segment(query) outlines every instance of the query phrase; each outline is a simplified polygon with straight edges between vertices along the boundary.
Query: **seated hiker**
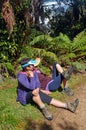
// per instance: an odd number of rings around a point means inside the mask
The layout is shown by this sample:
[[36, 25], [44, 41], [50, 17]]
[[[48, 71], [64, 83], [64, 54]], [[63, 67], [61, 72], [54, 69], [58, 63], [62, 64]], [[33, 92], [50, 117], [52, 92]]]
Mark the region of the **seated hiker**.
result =
[[57, 90], [61, 87], [62, 82], [64, 87], [62, 93], [64, 93], [68, 95], [69, 96], [73, 96], [74, 94], [74, 93], [68, 86], [68, 80], [69, 80], [73, 70], [72, 67], [69, 67], [67, 71], [64, 71], [62, 67], [57, 63], [54, 63], [53, 67], [52, 78], [48, 76], [47, 75], [42, 73], [39, 68], [35, 67], [34, 66], [34, 70], [38, 73], [38, 75], [41, 85], [41, 87], [42, 89], [48, 91], [45, 93], [51, 94], [49, 93]]
[[18, 73], [17, 77], [18, 81], [17, 93], [17, 97], [16, 101], [20, 102], [23, 106], [24, 105], [31, 103], [35, 103], [39, 108], [45, 117], [46, 119], [51, 120], [53, 119], [53, 117], [49, 110], [47, 108], [45, 104], [46, 103], [50, 105], [54, 105], [52, 106], [63, 108], [72, 112], [75, 112], [79, 102], [79, 101], [77, 98], [74, 102], [70, 103], [70, 102], [65, 103], [55, 99], [47, 94], [46, 94], [40, 90], [41, 85], [38, 77], [38, 73], [36, 71], [32, 71], [34, 70], [34, 66], [38, 64], [37, 62], [37, 58], [36, 60], [28, 59], [28, 58], [26, 59], [22, 59], [21, 62], [22, 70]]

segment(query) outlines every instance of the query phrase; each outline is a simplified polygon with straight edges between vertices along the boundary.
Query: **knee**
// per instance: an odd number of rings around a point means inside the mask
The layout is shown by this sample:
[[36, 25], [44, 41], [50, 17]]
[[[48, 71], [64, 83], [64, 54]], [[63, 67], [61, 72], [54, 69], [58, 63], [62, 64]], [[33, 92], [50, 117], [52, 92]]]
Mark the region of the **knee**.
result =
[[57, 68], [61, 67], [60, 64], [57, 63], [56, 65], [56, 69]]
[[53, 92], [57, 91], [57, 87], [52, 88], [51, 86], [49, 89], [49, 91]]
[[36, 101], [37, 97], [36, 99], [36, 96], [33, 95], [32, 100], [35, 101]]
[[39, 101], [40, 96], [39, 98], [39, 94], [37, 95], [33, 95], [32, 99], [35, 103], [38, 99]]

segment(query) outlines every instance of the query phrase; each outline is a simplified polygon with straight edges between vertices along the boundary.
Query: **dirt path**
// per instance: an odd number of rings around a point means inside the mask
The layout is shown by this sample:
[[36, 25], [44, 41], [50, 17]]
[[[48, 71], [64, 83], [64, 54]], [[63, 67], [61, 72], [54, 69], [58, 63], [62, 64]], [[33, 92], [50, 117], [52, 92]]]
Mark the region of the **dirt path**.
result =
[[73, 97], [71, 98], [74, 99], [78, 97], [80, 102], [79, 101], [79, 105], [75, 113], [72, 113], [68, 111], [66, 111], [62, 109], [57, 109], [57, 111], [54, 115], [54, 119], [52, 122], [51, 120], [52, 128], [48, 130], [86, 130], [86, 83], [84, 84], [83, 85], [78, 87], [79, 86], [76, 86], [77, 90], [76, 88], [75, 93]]
[[[31, 129], [25, 129], [28, 130], [86, 130], [86, 83], [85, 79], [86, 79], [86, 74], [84, 75], [84, 79], [85, 77], [84, 82], [83, 79], [82, 74], [80, 79], [81, 81], [80, 80], [81, 84], [82, 85], [78, 85], [74, 87], [77, 89], [74, 89], [74, 95], [73, 97], [69, 97], [65, 100], [67, 101], [71, 101], [69, 102], [76, 100], [74, 99], [79, 98], [79, 105], [75, 113], [71, 113], [71, 112], [60, 108], [56, 108], [55, 113], [53, 113], [53, 115], [54, 119], [51, 121], [49, 121], [44, 118], [45, 119], [38, 121], [40, 122], [36, 122], [33, 124], [32, 122], [33, 126], [33, 129], [31, 126]], [[63, 97], [64, 99], [65, 94]]]
[[[85, 78], [86, 80], [86, 73], [84, 76], [84, 81], [83, 83], [83, 78], [82, 74], [80, 80], [81, 86], [80, 84], [74, 87], [77, 89], [74, 89], [74, 95], [73, 97], [69, 97], [65, 100], [67, 101], [71, 101], [69, 102], [76, 100], [74, 99], [79, 98], [79, 105], [75, 113], [71, 113], [70, 111], [66, 111], [66, 110], [60, 108], [56, 108], [56, 110], [54, 114], [53, 112], [54, 119], [52, 121], [48, 121], [45, 119], [40, 123], [42, 123], [40, 128], [36, 130], [86, 130], [86, 83]], [[63, 97], [64, 99], [65, 94]]]
[[[56, 114], [55, 115], [54, 124], [52, 121], [52, 124], [55, 130], [86, 130], [86, 85], [85, 83], [82, 87], [82, 91], [81, 88], [81, 86], [76, 89], [75, 94], [73, 98], [74, 100], [77, 96], [78, 97], [80, 102], [77, 110], [74, 114], [68, 111], [62, 110], [64, 109], [59, 109], [57, 110], [57, 114]], [[57, 115], [57, 117], [55, 116]]]

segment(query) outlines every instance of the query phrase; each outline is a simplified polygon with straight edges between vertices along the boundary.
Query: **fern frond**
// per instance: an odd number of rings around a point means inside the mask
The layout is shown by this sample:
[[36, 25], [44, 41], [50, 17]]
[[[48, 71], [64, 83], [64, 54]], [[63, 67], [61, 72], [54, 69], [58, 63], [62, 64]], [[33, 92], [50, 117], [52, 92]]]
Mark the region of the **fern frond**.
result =
[[39, 42], [44, 41], [46, 44], [46, 41], [50, 42], [54, 39], [48, 35], [40, 35], [36, 37], [33, 39], [34, 40], [30, 42], [29, 45], [35, 45], [37, 43], [41, 43]]

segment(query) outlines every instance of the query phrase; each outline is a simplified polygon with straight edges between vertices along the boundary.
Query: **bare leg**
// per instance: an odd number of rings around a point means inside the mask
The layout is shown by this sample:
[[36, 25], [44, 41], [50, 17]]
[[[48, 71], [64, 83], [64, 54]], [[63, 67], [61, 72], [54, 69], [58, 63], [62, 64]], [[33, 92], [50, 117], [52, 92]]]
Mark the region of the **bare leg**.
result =
[[51, 120], [53, 119], [53, 116], [52, 115], [43, 102], [41, 101], [39, 93], [36, 97], [34, 94], [33, 99], [33, 101], [39, 106], [43, 114], [46, 118], [46, 119]]
[[56, 107], [66, 108], [67, 106], [65, 105], [67, 104], [60, 101], [53, 98], [50, 103], [52, 105]]
[[40, 107], [45, 106], [43, 102], [41, 100], [39, 94], [35, 95], [37, 96], [34, 95], [33, 97], [33, 101]]
[[50, 103], [52, 105], [56, 107], [64, 108], [71, 111], [71, 112], [75, 112], [77, 107], [79, 103], [79, 99], [76, 99], [74, 102], [70, 103], [64, 103], [55, 99], [52, 99]]
[[58, 64], [56, 64], [56, 68], [59, 73], [62, 73], [63, 72], [63, 68]]
[[65, 88], [68, 87], [68, 81], [65, 79], [64, 78], [62, 82], [63, 84], [64, 89]]
[[[64, 70], [63, 69], [59, 64], [56, 64], [56, 68], [59, 73], [63, 73]], [[68, 87], [68, 80], [64, 79], [63, 80], [63, 86], [64, 88]]]

